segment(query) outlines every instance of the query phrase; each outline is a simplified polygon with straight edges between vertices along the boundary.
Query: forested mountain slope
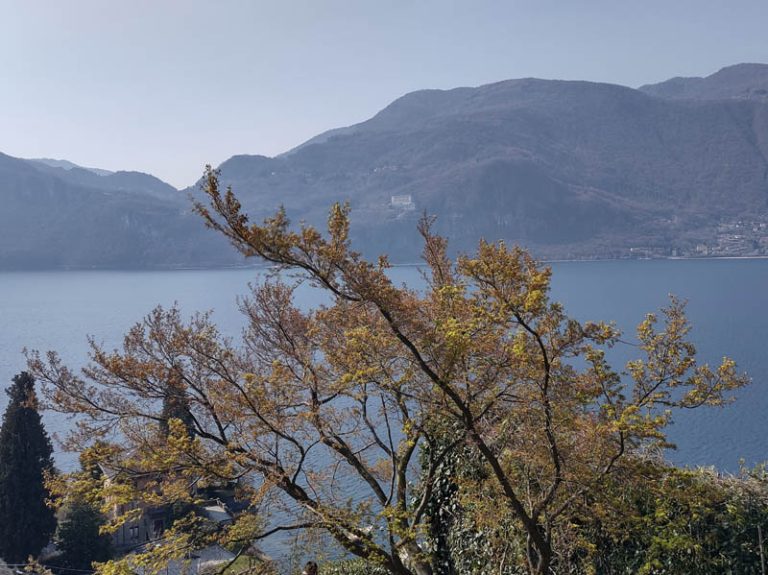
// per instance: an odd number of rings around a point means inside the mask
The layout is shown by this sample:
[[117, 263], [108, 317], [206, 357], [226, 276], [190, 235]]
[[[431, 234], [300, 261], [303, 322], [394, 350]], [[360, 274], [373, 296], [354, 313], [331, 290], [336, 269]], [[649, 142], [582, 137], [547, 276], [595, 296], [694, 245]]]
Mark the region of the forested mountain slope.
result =
[[479, 237], [524, 243], [543, 257], [608, 257], [650, 252], [659, 255], [694, 252], [697, 245], [717, 243], [718, 230], [746, 216], [761, 218], [768, 206], [768, 103], [758, 95], [768, 66], [737, 66], [714, 75], [722, 79], [705, 85], [729, 85], [722, 77], [738, 76], [740, 95], [753, 80], [756, 98], [669, 98], [651, 94], [665, 92], [648, 86], [642, 90], [598, 83], [528, 79], [512, 80], [474, 88], [417, 91], [401, 98], [364, 123], [321, 135], [280, 157], [237, 156], [220, 165], [222, 176], [255, 215], [267, 215], [282, 203], [294, 219], [322, 222], [328, 203], [339, 200], [351, 202], [356, 235], [369, 252], [388, 251], [401, 260], [415, 260], [418, 250], [413, 221], [425, 210], [438, 216], [438, 229], [452, 238], [454, 247], [469, 250]]
[[[40, 167], [27, 161], [0, 154], [0, 269], [115, 268], [144, 268], [223, 264], [235, 261], [229, 249], [202, 226], [197, 216], [191, 214], [186, 196], [151, 176], [119, 172], [104, 177], [81, 170]], [[88, 173], [97, 181], [89, 182]]]
[[[742, 255], [766, 253], [768, 247], [768, 65], [744, 64], [724, 69], [706, 78], [679, 78], [637, 89], [601, 83], [528, 79], [510, 80], [473, 88], [419, 91], [402, 96], [366, 122], [327, 132], [278, 157], [235, 156], [220, 165], [223, 184], [231, 185], [254, 219], [265, 217], [283, 204], [292, 220], [323, 224], [330, 203], [347, 200], [352, 205], [353, 238], [367, 254], [388, 253], [395, 262], [417, 261], [420, 247], [414, 226], [423, 212], [437, 216], [437, 230], [449, 236], [453, 249], [470, 250], [480, 238], [522, 243], [540, 257], [573, 258], [690, 255]], [[107, 267], [156, 267], [228, 265], [242, 261], [191, 213], [187, 194], [201, 194], [197, 184], [182, 192], [147, 174], [84, 169], [65, 162], [26, 161], [0, 155], [0, 268]]]

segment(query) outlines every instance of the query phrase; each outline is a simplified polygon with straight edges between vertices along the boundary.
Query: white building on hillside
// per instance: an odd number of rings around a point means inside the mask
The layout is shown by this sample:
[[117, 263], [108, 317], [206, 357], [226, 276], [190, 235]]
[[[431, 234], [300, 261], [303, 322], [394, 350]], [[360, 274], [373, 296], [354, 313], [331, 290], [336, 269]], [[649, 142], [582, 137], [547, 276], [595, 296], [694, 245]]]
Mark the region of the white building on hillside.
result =
[[395, 195], [391, 196], [390, 205], [391, 208], [395, 208], [403, 210], [415, 210], [415, 205], [410, 194], [406, 195]]

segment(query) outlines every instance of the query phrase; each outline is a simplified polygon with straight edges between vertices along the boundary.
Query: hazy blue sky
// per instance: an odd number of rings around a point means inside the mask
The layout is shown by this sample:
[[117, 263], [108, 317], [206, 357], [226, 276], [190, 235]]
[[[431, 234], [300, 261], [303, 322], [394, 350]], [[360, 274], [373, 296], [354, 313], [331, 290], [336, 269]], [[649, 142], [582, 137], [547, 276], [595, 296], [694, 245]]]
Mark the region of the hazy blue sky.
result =
[[366, 119], [400, 95], [421, 88], [447, 88], [528, 76], [603, 81], [635, 86], [679, 75], [706, 75], [734, 62], [768, 62], [768, 0], [508, 0], [504, 1], [280, 0], [271, 2], [254, 0], [0, 0], [0, 151], [16, 156], [65, 158], [87, 166], [149, 171], [180, 187], [194, 183], [206, 163], [218, 164], [235, 153], [275, 155], [322, 131]]

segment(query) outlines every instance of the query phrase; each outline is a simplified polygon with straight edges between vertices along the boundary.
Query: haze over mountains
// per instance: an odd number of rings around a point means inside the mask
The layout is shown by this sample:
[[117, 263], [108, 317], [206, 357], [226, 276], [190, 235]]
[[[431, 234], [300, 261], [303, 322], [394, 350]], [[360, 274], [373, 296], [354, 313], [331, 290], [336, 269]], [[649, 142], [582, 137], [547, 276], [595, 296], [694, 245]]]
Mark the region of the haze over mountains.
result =
[[[262, 219], [283, 204], [292, 220], [322, 224], [332, 201], [349, 201], [353, 210], [353, 241], [371, 255], [386, 251], [395, 262], [417, 261], [420, 248], [414, 225], [423, 211], [437, 216], [437, 230], [449, 236], [453, 249], [470, 251], [481, 237], [525, 244], [539, 257], [572, 258], [689, 255], [743, 255], [765, 253], [768, 242], [768, 64], [743, 64], [726, 68], [706, 78], [677, 78], [638, 89], [589, 82], [518, 79], [472, 88], [418, 91], [401, 97], [366, 122], [321, 134], [280, 157], [236, 156], [220, 165], [222, 181], [232, 187], [254, 219]], [[49, 161], [30, 161], [0, 155], [0, 268], [211, 266], [237, 264], [240, 260], [189, 211], [188, 193], [200, 193], [194, 185], [182, 193], [150, 175], [133, 172], [105, 172]]]
[[225, 243], [202, 227], [198, 218], [190, 213], [187, 199], [171, 186], [152, 176], [135, 172], [118, 172], [99, 175], [87, 169], [55, 167], [35, 161], [23, 160], [0, 154], [0, 269], [119, 268], [139, 268], [220, 265], [236, 261]]

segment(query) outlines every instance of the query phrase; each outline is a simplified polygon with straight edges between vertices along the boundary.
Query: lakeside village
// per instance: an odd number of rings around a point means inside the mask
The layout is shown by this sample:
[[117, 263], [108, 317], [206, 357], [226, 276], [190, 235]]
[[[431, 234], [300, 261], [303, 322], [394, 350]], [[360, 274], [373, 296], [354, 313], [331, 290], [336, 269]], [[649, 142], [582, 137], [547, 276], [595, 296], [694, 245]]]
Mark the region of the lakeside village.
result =
[[[664, 230], [676, 229], [675, 237], [679, 237], [680, 218], [663, 219], [656, 221], [661, 233], [655, 235], [658, 239], [652, 244], [619, 247], [615, 245], [599, 250], [603, 255], [596, 259], [601, 259], [606, 256], [619, 259], [646, 259], [732, 257], [768, 257], [768, 213], [761, 215], [724, 220], [711, 227], [702, 228], [695, 233], [691, 233], [686, 241], [664, 241]], [[388, 205], [388, 216], [392, 219], [400, 219], [413, 216], [417, 212], [416, 203], [411, 195], [392, 195]], [[570, 256], [574, 259], [580, 260], [593, 258], [580, 253]]]
[[630, 247], [628, 253], [625, 257], [641, 259], [646, 258], [689, 258], [712, 257], [768, 257], [768, 214], [754, 216], [722, 221], [695, 240], [691, 240], [687, 245], [658, 245], [636, 246]]

